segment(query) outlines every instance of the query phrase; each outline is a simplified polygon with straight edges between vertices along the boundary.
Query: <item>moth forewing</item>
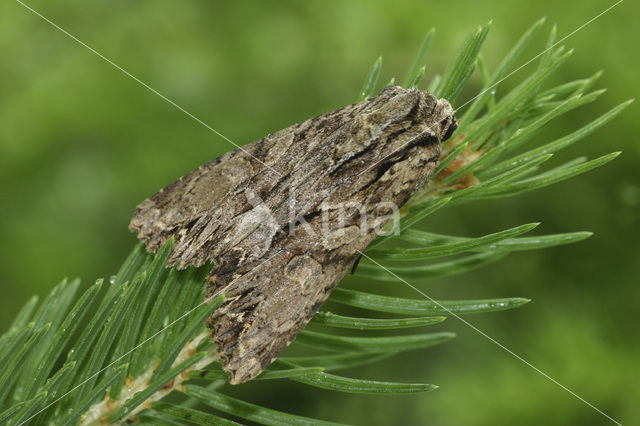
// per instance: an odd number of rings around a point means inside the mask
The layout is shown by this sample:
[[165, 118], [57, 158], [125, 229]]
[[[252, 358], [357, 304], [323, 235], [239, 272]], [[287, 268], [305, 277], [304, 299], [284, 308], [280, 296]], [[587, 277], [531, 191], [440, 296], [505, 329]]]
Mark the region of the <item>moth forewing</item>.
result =
[[391, 204], [397, 209], [428, 181], [438, 164], [442, 142], [452, 134], [457, 124], [450, 103], [425, 92], [393, 86], [384, 90], [380, 95], [298, 123], [215, 159], [181, 178], [139, 205], [129, 227], [154, 252], [172, 235], [175, 241], [168, 264], [181, 268], [213, 261], [215, 266], [208, 278], [208, 294], [225, 293], [225, 301], [209, 320], [208, 324], [231, 383], [241, 383], [258, 375], [286, 348], [322, 304], [390, 217]]

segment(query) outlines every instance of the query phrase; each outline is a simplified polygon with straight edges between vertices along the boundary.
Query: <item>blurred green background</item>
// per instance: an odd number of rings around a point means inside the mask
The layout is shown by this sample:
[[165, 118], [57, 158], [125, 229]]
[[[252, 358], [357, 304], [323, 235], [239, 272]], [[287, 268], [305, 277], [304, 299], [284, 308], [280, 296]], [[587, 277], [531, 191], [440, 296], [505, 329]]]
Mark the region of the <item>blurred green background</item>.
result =
[[[610, 5], [608, 1], [561, 2], [457, 1], [441, 2], [381, 1], [181, 2], [69, 1], [49, 2], [38, 0], [27, 4], [241, 145], [290, 124], [354, 101], [368, 68], [380, 54], [384, 59], [381, 80], [403, 77], [427, 29], [438, 28], [428, 59], [427, 79], [444, 70], [465, 37], [476, 25], [495, 20], [482, 53], [494, 67], [524, 30], [542, 15], [559, 24], [559, 36], [564, 36]], [[96, 278], [112, 275], [136, 241], [126, 228], [136, 204], [186, 172], [233, 147], [15, 2], [0, 3], [0, 236], [0, 331], [5, 329], [21, 305], [33, 294], [43, 295], [64, 276], [81, 276], [86, 287]], [[581, 155], [593, 157], [621, 149], [624, 155], [603, 168], [555, 186], [510, 199], [464, 205], [428, 219], [426, 228], [470, 237], [529, 222], [542, 221], [537, 233], [589, 230], [596, 234], [585, 242], [537, 252], [522, 252], [478, 271], [425, 283], [420, 288], [434, 297], [450, 299], [522, 296], [533, 301], [516, 310], [466, 318], [472, 323], [622, 423], [633, 423], [640, 414], [638, 315], [640, 311], [640, 201], [638, 104], [634, 104], [613, 122], [558, 157], [557, 162]], [[383, 397], [336, 394], [286, 382], [249, 384], [231, 391], [256, 403], [329, 420], [362, 424], [490, 425], [497, 424], [607, 424], [605, 418], [463, 324], [450, 318], [439, 328], [459, 333], [452, 342], [432, 349], [411, 353], [349, 374], [367, 378], [436, 383], [441, 388], [429, 394]], [[638, 3], [625, 2], [565, 42], [576, 50], [573, 58], [551, 79], [556, 84], [606, 70], [598, 85], [610, 90], [598, 100], [543, 128], [534, 143], [544, 143], [569, 132], [638, 93]], [[376, 285], [376, 290], [415, 298], [405, 287]], [[457, 102], [473, 97], [480, 85], [476, 74]], [[515, 85], [531, 68], [505, 82], [505, 88]], [[529, 57], [543, 49], [545, 35], [540, 36]]]

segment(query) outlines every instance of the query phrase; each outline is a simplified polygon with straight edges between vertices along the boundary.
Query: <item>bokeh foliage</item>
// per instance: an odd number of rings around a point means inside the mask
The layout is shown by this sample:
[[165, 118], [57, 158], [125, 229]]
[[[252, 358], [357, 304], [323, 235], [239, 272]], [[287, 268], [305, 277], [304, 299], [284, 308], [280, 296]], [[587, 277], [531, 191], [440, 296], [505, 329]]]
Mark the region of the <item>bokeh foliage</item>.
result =
[[[381, 79], [401, 77], [428, 27], [437, 26], [425, 80], [442, 71], [471, 27], [495, 19], [482, 53], [492, 69], [535, 16], [547, 15], [562, 36], [608, 6], [596, 1], [580, 8], [549, 2], [521, 5], [504, 2], [453, 2], [416, 5], [412, 2], [297, 2], [228, 4], [106, 3], [87, 8], [74, 0], [53, 5], [39, 0], [30, 4], [240, 144], [295, 122], [352, 101], [372, 60], [382, 53], [386, 64]], [[0, 50], [4, 54], [0, 69], [0, 161], [3, 205], [0, 226], [5, 242], [0, 246], [1, 323], [4, 329], [21, 304], [33, 293], [44, 295], [62, 275], [79, 274], [87, 287], [94, 276], [107, 276], [116, 270], [135, 239], [125, 230], [134, 205], [162, 185], [229, 148], [227, 144], [12, 2], [1, 4]], [[570, 150], [594, 158], [616, 149], [624, 154], [611, 165], [571, 181], [514, 199], [477, 202], [430, 217], [427, 230], [477, 236], [520, 223], [540, 221], [543, 233], [590, 229], [596, 236], [580, 244], [516, 256], [472, 273], [434, 281], [424, 291], [441, 299], [522, 295], [534, 301], [519, 310], [472, 319], [483, 329], [621, 421], [634, 418], [633, 403], [639, 395], [626, 385], [640, 350], [633, 325], [638, 309], [637, 287], [639, 243], [637, 237], [640, 184], [636, 173], [640, 150], [635, 140], [637, 104], [620, 117]], [[428, 419], [438, 424], [538, 423], [553, 417], [558, 423], [601, 422], [593, 412], [462, 325], [450, 323], [460, 336], [453, 342], [417, 355], [406, 354], [393, 370], [367, 372], [381, 379], [426, 380], [440, 385], [438, 392], [371, 403], [370, 397], [306, 395], [289, 383], [276, 395], [255, 389], [254, 402], [285, 408], [297, 399], [301, 414], [320, 417], [328, 410], [339, 410], [342, 421], [387, 423], [399, 417], [416, 424]], [[637, 92], [638, 57], [629, 54], [638, 38], [632, 18], [638, 7], [628, 1], [566, 42], [577, 51], [552, 79], [557, 83], [589, 76], [603, 67], [600, 86], [610, 89], [601, 99], [555, 121], [535, 137], [546, 143], [587, 123]], [[472, 97], [482, 82], [477, 73], [459, 99]], [[384, 292], [389, 288], [366, 282], [361, 285]], [[393, 294], [412, 295], [409, 289], [393, 287]], [[544, 45], [539, 42], [530, 52], [533, 57]], [[517, 81], [506, 81], [504, 88], [513, 87]]]

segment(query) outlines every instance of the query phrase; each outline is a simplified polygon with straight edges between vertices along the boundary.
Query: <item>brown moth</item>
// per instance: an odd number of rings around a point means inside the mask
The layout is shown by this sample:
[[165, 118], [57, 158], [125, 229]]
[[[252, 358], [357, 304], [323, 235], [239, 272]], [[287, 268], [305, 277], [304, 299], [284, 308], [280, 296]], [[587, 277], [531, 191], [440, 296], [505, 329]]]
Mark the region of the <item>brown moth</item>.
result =
[[[241, 383], [256, 377], [285, 349], [308, 322], [373, 239], [394, 206], [400, 207], [418, 190], [425, 185], [438, 165], [442, 142], [450, 137], [458, 124], [448, 101], [418, 90], [393, 86], [385, 89], [380, 95], [298, 123], [221, 156], [189, 173], [139, 205], [129, 226], [153, 253], [172, 236], [175, 242], [167, 264], [180, 268], [214, 262], [207, 284], [209, 294], [224, 293], [224, 302], [209, 320], [208, 325], [231, 383]], [[354, 204], [359, 208], [345, 210], [344, 206]]]

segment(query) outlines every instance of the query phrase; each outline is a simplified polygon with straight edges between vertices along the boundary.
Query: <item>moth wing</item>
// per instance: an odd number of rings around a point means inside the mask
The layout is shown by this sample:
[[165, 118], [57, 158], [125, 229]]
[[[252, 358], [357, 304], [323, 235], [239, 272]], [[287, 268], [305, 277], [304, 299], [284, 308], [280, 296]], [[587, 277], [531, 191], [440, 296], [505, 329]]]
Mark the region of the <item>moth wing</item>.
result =
[[[315, 233], [307, 234], [301, 229], [301, 234], [283, 238], [275, 242], [269, 257], [256, 265], [246, 266], [232, 272], [215, 274], [210, 277], [211, 285], [225, 294], [225, 304], [209, 319], [209, 325], [225, 370], [229, 375], [231, 384], [242, 383], [255, 377], [274, 361], [304, 327], [324, 302], [370, 240], [369, 236], [362, 236], [357, 229], [353, 229], [353, 240], [333, 250], [305, 252], [304, 248], [312, 238], [317, 240]], [[224, 287], [220, 288], [220, 282], [230, 282]], [[311, 227], [318, 231], [315, 223], [310, 223]]]
[[130, 230], [136, 233], [138, 238], [145, 243], [149, 251], [155, 252], [171, 237], [175, 238], [174, 248], [168, 264], [172, 265], [179, 261], [182, 268], [191, 265], [201, 265], [205, 259], [188, 259], [181, 256], [176, 256], [177, 248], [185, 238], [187, 233], [211, 216], [216, 215], [212, 208], [217, 205], [228, 191], [232, 190], [248, 178], [252, 172], [250, 162], [241, 155], [233, 152], [224, 155], [196, 169], [158, 192], [138, 205], [129, 226]]
[[[356, 112], [364, 107], [364, 102], [348, 106], [294, 125], [217, 158], [187, 174], [138, 205], [129, 227], [146, 246], [149, 251], [156, 252], [170, 237], [174, 237], [174, 244], [167, 265], [182, 267], [203, 265], [207, 260], [216, 263], [216, 259], [233, 248], [239, 237], [247, 234], [246, 226], [253, 226], [256, 219], [245, 214], [254, 207], [246, 190], [256, 195], [256, 203], [261, 203], [260, 196], [271, 191], [283, 182], [282, 170], [291, 170], [297, 164], [318, 161], [313, 157], [314, 147], [310, 147], [305, 134], [324, 132], [324, 140], [316, 140], [317, 144], [324, 144], [326, 139], [336, 138], [338, 133], [344, 132]], [[288, 219], [285, 215], [278, 215], [275, 223], [269, 224], [270, 232], [275, 228], [286, 226]], [[232, 253], [239, 259], [255, 254], [254, 248], [248, 246], [249, 253]]]

